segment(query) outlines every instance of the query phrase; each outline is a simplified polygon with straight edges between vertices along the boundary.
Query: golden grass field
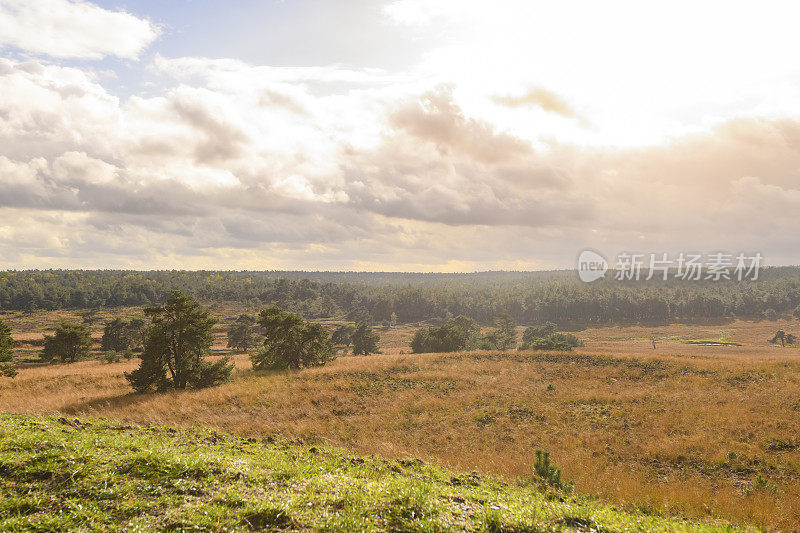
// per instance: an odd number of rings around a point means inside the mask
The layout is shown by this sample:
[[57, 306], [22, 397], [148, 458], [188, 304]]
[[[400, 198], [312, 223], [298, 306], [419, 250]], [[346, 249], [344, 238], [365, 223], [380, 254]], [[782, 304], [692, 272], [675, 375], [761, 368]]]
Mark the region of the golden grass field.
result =
[[[536, 448], [546, 448], [579, 492], [597, 495], [618, 505], [692, 517], [712, 516], [782, 531], [800, 530], [800, 349], [775, 347], [765, 342], [778, 328], [800, 334], [800, 321], [784, 320], [773, 322], [731, 322], [719, 324], [591, 328], [576, 333], [587, 345], [570, 353], [526, 352], [476, 352], [429, 355], [406, 354], [413, 327], [381, 331], [383, 354], [367, 357], [341, 357], [328, 366], [286, 373], [254, 373], [246, 356], [234, 356], [238, 369], [231, 384], [198, 391], [133, 396], [122, 373], [135, 367], [137, 360], [111, 364], [91, 360], [70, 365], [24, 366], [16, 379], [0, 381], [0, 411], [61, 413], [108, 417], [140, 423], [213, 426], [247, 436], [279, 435], [345, 446], [362, 453], [418, 457], [461, 470], [494, 473], [510, 479], [531, 474]], [[21, 360], [32, 360], [42, 333], [66, 315], [59, 313], [40, 313], [29, 316], [17, 314], [0, 317], [14, 327]], [[687, 346], [685, 340], [712, 340], [742, 343], [741, 347]], [[98, 338], [103, 319], [114, 312], [105, 312], [92, 324]], [[235, 316], [231, 309], [215, 308], [220, 316]], [[215, 348], [225, 351], [222, 330]]]

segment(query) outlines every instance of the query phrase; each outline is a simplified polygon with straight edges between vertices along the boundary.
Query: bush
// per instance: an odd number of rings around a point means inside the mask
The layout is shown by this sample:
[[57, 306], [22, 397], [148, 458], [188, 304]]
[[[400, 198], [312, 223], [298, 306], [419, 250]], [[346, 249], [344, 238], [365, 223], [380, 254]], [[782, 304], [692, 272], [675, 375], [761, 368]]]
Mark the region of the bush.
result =
[[532, 326], [528, 327], [523, 333], [523, 338], [522, 336], [523, 343], [529, 343], [537, 339], [549, 337], [557, 332], [557, 325], [552, 322], [547, 322], [542, 325]]
[[536, 461], [534, 465], [534, 475], [535, 479], [543, 490], [548, 487], [567, 492], [572, 492], [574, 483], [561, 481], [561, 470], [551, 463], [548, 451], [537, 449], [535, 453], [536, 455]]
[[523, 334], [523, 342], [519, 349], [524, 350], [550, 350], [571, 351], [573, 347], [583, 346], [583, 342], [574, 335], [569, 333], [560, 333], [556, 332], [556, 325], [549, 322], [543, 325], [528, 327]]
[[189, 375], [188, 380], [189, 385], [193, 388], [203, 388], [213, 386], [228, 380], [229, 381], [233, 367], [230, 363], [230, 358], [226, 356], [213, 363], [201, 359], [196, 362], [196, 366]]
[[334, 330], [331, 336], [331, 341], [333, 345], [338, 346], [345, 346], [345, 348], [348, 348], [352, 342], [352, 338], [355, 331], [354, 327], [350, 325], [341, 325]]

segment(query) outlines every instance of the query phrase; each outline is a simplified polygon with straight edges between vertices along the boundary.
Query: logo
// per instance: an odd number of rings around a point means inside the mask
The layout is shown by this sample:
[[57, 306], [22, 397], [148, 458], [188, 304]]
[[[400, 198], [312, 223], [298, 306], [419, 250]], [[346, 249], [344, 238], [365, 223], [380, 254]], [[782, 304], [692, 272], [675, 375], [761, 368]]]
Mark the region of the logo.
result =
[[592, 282], [603, 277], [607, 271], [609, 267], [608, 263], [604, 257], [597, 253], [591, 250], [585, 250], [580, 253], [578, 260], [578, 275], [582, 282]]

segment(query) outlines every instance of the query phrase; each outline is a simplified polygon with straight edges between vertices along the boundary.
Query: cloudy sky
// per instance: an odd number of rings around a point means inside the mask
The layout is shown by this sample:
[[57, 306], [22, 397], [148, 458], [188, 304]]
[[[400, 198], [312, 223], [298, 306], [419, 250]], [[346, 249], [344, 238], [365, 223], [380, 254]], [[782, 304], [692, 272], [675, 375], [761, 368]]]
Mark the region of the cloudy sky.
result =
[[572, 267], [580, 250], [659, 252], [762, 252], [767, 264], [800, 264], [800, 79], [798, 9], [793, 2], [490, 1], [452, 0], [240, 0], [223, 3], [209, 0], [0, 0], [0, 268], [166, 268], [462, 271]]

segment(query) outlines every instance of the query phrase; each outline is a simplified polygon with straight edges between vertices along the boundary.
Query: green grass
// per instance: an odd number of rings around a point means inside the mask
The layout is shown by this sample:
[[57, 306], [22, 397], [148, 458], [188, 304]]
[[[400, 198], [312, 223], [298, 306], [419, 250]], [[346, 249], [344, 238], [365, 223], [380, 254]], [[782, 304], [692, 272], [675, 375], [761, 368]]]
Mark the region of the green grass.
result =
[[459, 474], [416, 460], [397, 461], [376, 457], [355, 457], [340, 449], [281, 442], [247, 440], [203, 428], [189, 431], [170, 428], [129, 426], [106, 420], [0, 415], [0, 531], [144, 531], [161, 530], [180, 531], [315, 530], [328, 531], [460, 531], [513, 532], [538, 531], [731, 531], [725, 524], [698, 524], [613, 509], [589, 498], [537, 491], [534, 479], [512, 484], [474, 474]]

